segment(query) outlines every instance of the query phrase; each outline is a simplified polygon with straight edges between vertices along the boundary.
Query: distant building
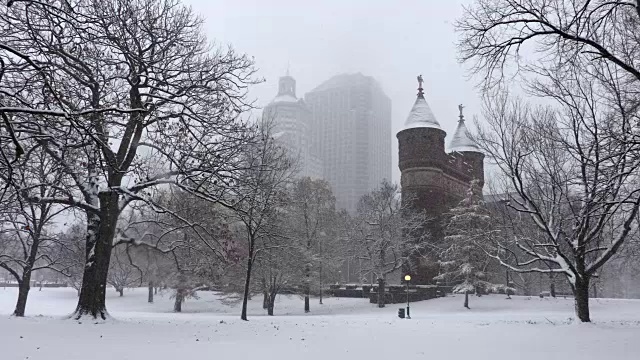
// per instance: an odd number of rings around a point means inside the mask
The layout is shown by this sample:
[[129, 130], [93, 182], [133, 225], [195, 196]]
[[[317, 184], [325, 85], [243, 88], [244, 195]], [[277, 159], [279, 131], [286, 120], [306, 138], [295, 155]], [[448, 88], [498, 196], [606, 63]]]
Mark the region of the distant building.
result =
[[325, 179], [331, 184], [337, 203], [337, 207], [354, 212], [361, 196], [378, 187], [383, 180], [391, 180], [391, 102], [374, 78], [357, 73], [334, 76], [305, 95], [305, 100], [311, 112], [310, 125], [311, 148], [317, 152], [323, 161]]
[[277, 96], [265, 108], [263, 112], [263, 117], [268, 120], [273, 122], [274, 127], [273, 132], [274, 137], [286, 148], [290, 156], [296, 161], [300, 171], [299, 175], [319, 179], [323, 177], [323, 170], [322, 161], [315, 154], [311, 147], [309, 139], [309, 126], [310, 112], [303, 99], [296, 98], [296, 80], [287, 73], [287, 75], [280, 78]]
[[[470, 186], [470, 182], [475, 179], [479, 181], [481, 188], [484, 184], [484, 155], [470, 138], [462, 112], [462, 105], [459, 106], [460, 113], [458, 124], [451, 141], [448, 152], [445, 151], [445, 142], [446, 132], [442, 130], [425, 99], [420, 75], [418, 78], [419, 86], [416, 100], [407, 118], [404, 128], [397, 133], [399, 148], [399, 168], [401, 172], [401, 184], [403, 201], [409, 201], [413, 208], [425, 211], [431, 220], [426, 230], [430, 236], [429, 240], [435, 244], [444, 240], [443, 223], [444, 215], [464, 197]], [[438, 266], [435, 260], [415, 259], [409, 271], [413, 272], [412, 282], [430, 284], [438, 273]]]

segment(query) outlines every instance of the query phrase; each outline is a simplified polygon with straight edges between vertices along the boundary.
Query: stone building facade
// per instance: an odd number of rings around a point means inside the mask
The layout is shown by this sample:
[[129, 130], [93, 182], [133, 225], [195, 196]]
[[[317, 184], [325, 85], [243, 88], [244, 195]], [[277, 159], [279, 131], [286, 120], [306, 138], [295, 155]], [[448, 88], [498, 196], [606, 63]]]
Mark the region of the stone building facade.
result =
[[[420, 75], [417, 98], [402, 129], [396, 134], [399, 145], [399, 167], [401, 175], [402, 200], [409, 203], [412, 208], [425, 211], [430, 220], [426, 229], [428, 241], [436, 245], [444, 240], [443, 223], [446, 213], [462, 199], [469, 188], [471, 180], [479, 180], [481, 188], [484, 184], [484, 156], [468, 135], [462, 111], [462, 106], [459, 106], [460, 114], [457, 127], [447, 152], [445, 148], [446, 132], [441, 128], [425, 99]], [[431, 284], [439, 269], [435, 258], [422, 259], [412, 259], [410, 268], [404, 270], [412, 274], [412, 282], [419, 284]]]

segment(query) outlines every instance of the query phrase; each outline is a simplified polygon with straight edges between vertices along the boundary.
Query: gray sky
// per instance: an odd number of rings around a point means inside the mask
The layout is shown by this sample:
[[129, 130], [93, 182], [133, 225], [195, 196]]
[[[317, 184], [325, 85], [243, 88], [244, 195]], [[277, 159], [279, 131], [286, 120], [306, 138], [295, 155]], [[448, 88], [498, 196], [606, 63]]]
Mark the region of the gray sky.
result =
[[361, 72], [377, 79], [385, 92], [392, 99], [393, 133], [393, 180], [399, 183], [399, 172], [397, 168], [397, 145], [395, 134], [403, 124], [415, 99], [417, 85], [416, 75], [423, 74], [426, 98], [443, 129], [448, 133], [447, 140], [452, 136], [457, 119], [457, 104], [464, 103], [466, 118], [470, 120], [481, 111], [479, 95], [463, 66], [458, 63], [455, 43], [458, 39], [452, 25], [462, 12], [461, 4], [469, 4], [471, 0], [326, 0], [320, 1], [278, 0], [183, 0], [205, 19], [208, 37], [220, 44], [231, 44], [237, 50], [255, 57], [256, 63], [266, 82], [252, 88], [251, 96], [257, 98], [260, 106], [266, 105], [276, 94], [278, 77], [284, 74], [289, 62], [291, 75], [296, 78], [298, 98], [331, 76], [341, 73]]

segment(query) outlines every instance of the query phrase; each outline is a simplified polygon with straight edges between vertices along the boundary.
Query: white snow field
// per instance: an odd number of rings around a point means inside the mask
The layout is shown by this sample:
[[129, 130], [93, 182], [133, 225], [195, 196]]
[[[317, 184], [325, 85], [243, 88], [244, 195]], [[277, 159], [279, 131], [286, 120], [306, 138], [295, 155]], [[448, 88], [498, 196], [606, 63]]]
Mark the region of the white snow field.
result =
[[581, 360], [640, 359], [640, 300], [595, 299], [591, 301], [593, 324], [573, 323], [573, 304], [571, 299], [558, 299], [518, 297], [508, 300], [502, 295], [471, 297], [471, 310], [462, 309], [462, 296], [457, 296], [412, 303], [410, 320], [396, 318], [399, 303], [380, 310], [366, 300], [329, 298], [321, 306], [314, 298], [311, 314], [303, 314], [303, 300], [297, 297], [280, 297], [275, 309], [276, 317], [267, 317], [261, 306], [261, 296], [251, 300], [249, 322], [239, 320], [239, 305], [229, 306], [221, 304], [214, 292], [201, 292], [198, 300], [192, 299], [183, 304], [183, 313], [173, 313], [171, 296], [158, 294], [153, 305], [146, 302], [147, 290], [142, 288], [127, 290], [121, 299], [113, 289], [109, 289], [107, 306], [113, 319], [103, 323], [79, 322], [62, 318], [74, 310], [76, 298], [74, 289], [32, 289], [29, 299], [26, 318], [11, 317], [17, 290], [13, 288], [0, 289], [0, 360], [122, 360], [259, 359], [304, 360], [351, 359], [355, 360], [400, 359], [546, 359]]

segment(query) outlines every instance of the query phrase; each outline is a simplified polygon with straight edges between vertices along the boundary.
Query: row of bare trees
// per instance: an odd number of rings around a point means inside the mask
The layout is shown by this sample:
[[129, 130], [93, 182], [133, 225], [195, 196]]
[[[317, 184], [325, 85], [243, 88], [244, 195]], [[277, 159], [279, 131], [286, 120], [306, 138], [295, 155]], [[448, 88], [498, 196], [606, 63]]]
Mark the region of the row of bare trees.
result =
[[[256, 81], [253, 60], [230, 49], [211, 45], [203, 35], [202, 22], [189, 8], [174, 0], [99, 1], [91, 0], [59, 0], [55, 1], [10, 1], [0, 6], [0, 115], [3, 119], [1, 170], [3, 205], [18, 203], [27, 214], [30, 207], [37, 206], [36, 215], [27, 215], [33, 224], [21, 234], [37, 253], [39, 237], [47, 237], [36, 224], [54, 213], [67, 210], [79, 213], [86, 223], [84, 247], [85, 257], [78, 305], [73, 317], [106, 318], [105, 295], [112, 249], [115, 244], [144, 245], [154, 247], [153, 238], [128, 236], [119, 226], [122, 217], [136, 212], [136, 208], [145, 207], [161, 214], [171, 213], [153, 196], [160, 188], [169, 187], [191, 194], [214, 204], [225, 204], [227, 192], [243, 168], [239, 152], [260, 134], [241, 117], [252, 106], [246, 96], [247, 86]], [[38, 157], [44, 157], [42, 164], [48, 164], [43, 178], [27, 173], [37, 167]], [[197, 228], [189, 219], [176, 216], [182, 227]], [[25, 274], [34, 267], [26, 262]]]

